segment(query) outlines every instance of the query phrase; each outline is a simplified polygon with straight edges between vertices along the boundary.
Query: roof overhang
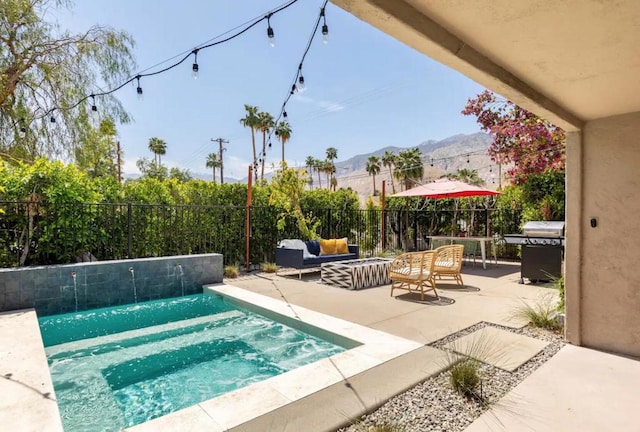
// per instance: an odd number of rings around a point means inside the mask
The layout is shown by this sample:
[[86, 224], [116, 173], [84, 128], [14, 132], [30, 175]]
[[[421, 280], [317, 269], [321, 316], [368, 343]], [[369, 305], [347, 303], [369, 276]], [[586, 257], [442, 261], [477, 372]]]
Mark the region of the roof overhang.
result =
[[337, 5], [413, 48], [454, 69], [521, 106], [533, 111], [568, 131], [580, 129], [586, 121], [640, 110], [640, 2], [632, 0], [611, 2], [591, 0], [568, 0], [561, 2], [550, 0], [450, 0], [444, 1], [422, 0], [331, 0]]

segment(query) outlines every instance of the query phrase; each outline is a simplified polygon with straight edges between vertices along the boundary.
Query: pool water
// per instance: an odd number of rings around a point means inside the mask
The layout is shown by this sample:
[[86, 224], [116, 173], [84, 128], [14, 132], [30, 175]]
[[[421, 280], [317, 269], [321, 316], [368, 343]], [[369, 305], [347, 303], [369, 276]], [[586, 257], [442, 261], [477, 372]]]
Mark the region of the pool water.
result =
[[202, 294], [184, 297], [40, 318], [40, 326], [65, 432], [90, 431], [115, 431], [152, 419], [341, 352], [344, 348], [231, 304], [220, 298]]

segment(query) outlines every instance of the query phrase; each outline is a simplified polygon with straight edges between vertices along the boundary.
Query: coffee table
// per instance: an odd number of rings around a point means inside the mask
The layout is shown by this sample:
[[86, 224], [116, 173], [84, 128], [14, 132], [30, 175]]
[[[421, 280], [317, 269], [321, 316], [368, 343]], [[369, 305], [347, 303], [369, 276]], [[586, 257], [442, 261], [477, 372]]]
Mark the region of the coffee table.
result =
[[365, 258], [363, 259], [351, 260], [323, 263], [321, 265], [321, 281], [326, 284], [352, 290], [383, 285], [390, 284], [391, 282], [388, 276], [388, 269], [392, 261], [391, 259], [379, 258]]

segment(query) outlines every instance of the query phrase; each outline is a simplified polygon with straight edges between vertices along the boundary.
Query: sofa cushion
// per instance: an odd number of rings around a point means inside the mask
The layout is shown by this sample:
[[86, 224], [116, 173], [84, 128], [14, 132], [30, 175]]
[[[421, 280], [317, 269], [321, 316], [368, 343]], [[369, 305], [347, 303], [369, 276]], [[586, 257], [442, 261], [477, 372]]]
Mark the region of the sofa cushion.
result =
[[346, 237], [344, 238], [336, 239], [336, 253], [339, 254], [346, 254], [350, 253], [348, 246], [348, 238]]
[[317, 257], [320, 253], [320, 244], [318, 240], [307, 240], [309, 241], [305, 241], [305, 243], [309, 252]]
[[278, 247], [282, 248], [293, 249], [298, 249], [303, 251], [303, 259], [312, 258], [317, 255], [310, 253], [307, 247], [306, 243], [301, 240], [297, 239], [285, 239], [281, 240]]
[[319, 266], [321, 264], [327, 262], [341, 261], [345, 260], [358, 259], [357, 255], [354, 253], [350, 253], [348, 254], [326, 255], [319, 256], [312, 258], [304, 259], [304, 266], [307, 267]]
[[335, 255], [336, 253], [336, 239], [320, 239], [320, 256], [331, 255]]

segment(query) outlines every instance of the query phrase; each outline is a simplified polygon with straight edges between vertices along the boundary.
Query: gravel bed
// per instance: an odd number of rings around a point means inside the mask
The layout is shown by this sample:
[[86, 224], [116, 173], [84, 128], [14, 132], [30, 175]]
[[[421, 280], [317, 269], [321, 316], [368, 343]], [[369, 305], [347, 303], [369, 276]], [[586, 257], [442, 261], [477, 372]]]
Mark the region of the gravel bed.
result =
[[490, 326], [549, 342], [545, 349], [514, 371], [510, 372], [485, 364], [480, 367], [480, 373], [482, 380], [482, 394], [485, 401], [470, 400], [454, 391], [449, 382], [449, 376], [447, 371], [431, 377], [402, 394], [391, 399], [375, 411], [363, 417], [355, 424], [338, 432], [367, 432], [372, 426], [391, 425], [396, 426], [398, 431], [407, 432], [440, 431], [462, 431], [493, 404], [559, 351], [565, 344], [561, 335], [550, 331], [529, 327], [517, 329], [482, 322], [434, 342], [430, 346], [441, 349], [448, 343], [482, 328]]

